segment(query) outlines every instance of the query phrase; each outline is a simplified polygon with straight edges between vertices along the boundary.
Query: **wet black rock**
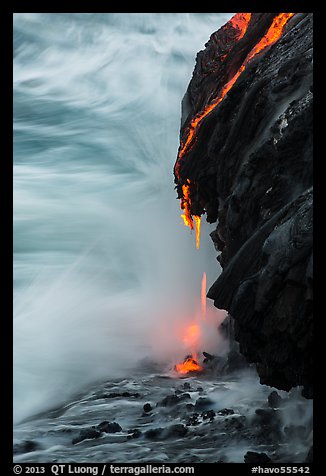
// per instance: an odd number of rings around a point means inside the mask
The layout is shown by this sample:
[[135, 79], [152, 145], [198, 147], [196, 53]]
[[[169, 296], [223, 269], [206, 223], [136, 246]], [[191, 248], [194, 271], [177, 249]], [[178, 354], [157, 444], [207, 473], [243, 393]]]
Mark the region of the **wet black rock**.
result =
[[35, 451], [41, 448], [41, 447], [38, 443], [33, 440], [26, 440], [21, 443], [14, 445], [13, 452], [14, 454], [19, 453], [25, 453]]
[[152, 428], [154, 429], [147, 430], [145, 433], [145, 437], [149, 439], [155, 440], [162, 436], [162, 432], [165, 430], [162, 428]]
[[188, 431], [187, 427], [185, 425], [181, 424], [175, 424], [171, 426], [170, 426], [167, 431], [167, 436], [170, 437], [182, 437], [186, 435]]
[[184, 393], [180, 395], [179, 396], [179, 400], [180, 402], [185, 401], [191, 400], [191, 397], [189, 393]]
[[[249, 363], [255, 364], [262, 384], [288, 391], [293, 387], [301, 386], [305, 397], [312, 398], [312, 302], [313, 267], [312, 248], [312, 166], [313, 44], [312, 39], [313, 25], [311, 13], [297, 13], [289, 20], [280, 38], [246, 65], [244, 70], [222, 101], [201, 121], [196, 133], [196, 139], [183, 156], [175, 177], [178, 195], [182, 197], [182, 186], [190, 181], [189, 190], [192, 215], [202, 215], [205, 211], [208, 223], [217, 222], [217, 227], [211, 234], [223, 271], [208, 291], [208, 295], [218, 309], [226, 309], [234, 320], [234, 336], [240, 345], [239, 349]], [[239, 69], [244, 59], [266, 32], [276, 14], [272, 13], [253, 13], [245, 35], [238, 42], [235, 28], [229, 23], [213, 34], [203, 50], [197, 55], [195, 70], [182, 103], [181, 143], [185, 144], [191, 119], [207, 106]]]
[[312, 445], [308, 452], [307, 456], [305, 460], [305, 463], [313, 463], [313, 447]]
[[212, 421], [214, 419], [216, 414], [215, 414], [214, 410], [210, 409], [212, 410], [203, 411], [201, 415], [203, 419], [204, 420], [210, 419], [208, 420]]
[[268, 405], [272, 408], [279, 408], [282, 403], [282, 397], [276, 391], [272, 391], [268, 397]]
[[129, 397], [135, 398], [139, 398], [142, 396], [138, 393], [126, 392], [118, 393], [120, 392], [110, 392], [112, 393], [102, 395], [101, 398], [131, 398]]
[[179, 403], [179, 397], [176, 395], [169, 395], [165, 397], [164, 398], [160, 403], [159, 405], [162, 406], [166, 407], [167, 406], [171, 406], [175, 405]]
[[218, 410], [218, 415], [224, 416], [233, 415], [235, 413], [233, 409], [227, 408], [225, 408], [223, 409], [219, 411]]
[[206, 397], [199, 397], [196, 401], [195, 406], [195, 410], [202, 410], [206, 409], [214, 403], [212, 400]]
[[143, 407], [144, 412], [147, 413], [148, 413], [152, 411], [152, 407], [150, 403], [145, 403]]
[[142, 432], [137, 428], [133, 429], [128, 430], [128, 437], [126, 438], [130, 439], [134, 439], [139, 438], [142, 434]]
[[204, 358], [203, 363], [206, 363], [215, 359], [217, 357], [213, 355], [206, 352], [203, 352]]
[[160, 406], [167, 407], [176, 405], [186, 400], [190, 400], [191, 398], [189, 394], [187, 393], [183, 393], [179, 395], [169, 395], [164, 398], [159, 404]]
[[257, 409], [255, 412], [255, 416], [252, 421], [252, 425], [258, 444], [269, 444], [276, 441], [280, 443], [284, 438], [284, 433], [282, 430], [282, 421], [278, 410], [272, 409]]
[[243, 369], [248, 367], [248, 363], [245, 358], [239, 351], [239, 347], [240, 346], [236, 345], [228, 352], [227, 357], [227, 365], [226, 363], [227, 372], [229, 373]]
[[200, 423], [199, 418], [199, 414], [197, 413], [193, 413], [193, 414], [188, 417], [187, 416], [186, 422], [186, 426], [195, 426], [199, 424]]
[[273, 409], [256, 409], [255, 412], [259, 420], [262, 424], [274, 425], [279, 423], [279, 414], [277, 410]]
[[249, 451], [245, 454], [244, 458], [244, 462], [250, 464], [264, 464], [272, 462], [272, 461], [268, 456], [266, 453], [260, 453]]
[[78, 436], [72, 440], [72, 444], [76, 444], [84, 440], [91, 439], [96, 439], [100, 437], [101, 433], [101, 431], [100, 431], [94, 427], [90, 427], [92, 428], [89, 428], [81, 430], [79, 436]]
[[122, 431], [122, 429], [120, 425], [118, 423], [114, 422], [103, 421], [104, 422], [100, 423], [97, 427], [97, 430], [107, 433], [114, 433]]
[[224, 420], [223, 425], [225, 429], [234, 430], [232, 429], [240, 430], [244, 429], [246, 425], [246, 417], [242, 415], [241, 416], [233, 417], [231, 415], [231, 417]]

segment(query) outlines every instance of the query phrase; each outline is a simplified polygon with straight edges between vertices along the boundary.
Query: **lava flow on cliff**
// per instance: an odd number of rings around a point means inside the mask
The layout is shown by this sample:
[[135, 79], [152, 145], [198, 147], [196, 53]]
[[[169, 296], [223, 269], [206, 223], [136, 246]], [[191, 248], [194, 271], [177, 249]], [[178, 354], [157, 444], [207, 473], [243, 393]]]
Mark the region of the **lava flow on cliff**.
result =
[[[262, 30], [256, 26], [260, 14], [252, 13], [238, 13], [231, 18], [229, 22], [217, 32], [217, 36], [221, 33], [220, 41], [228, 52], [219, 56], [219, 66], [223, 71], [220, 76], [224, 80], [216, 85], [214, 98], [192, 117], [188, 121], [188, 125], [182, 132], [178, 154], [174, 169], [175, 180], [178, 191], [178, 197], [181, 201], [180, 205], [183, 212], [182, 217], [184, 224], [192, 230], [194, 229], [194, 219], [196, 224], [196, 248], [200, 247], [200, 225], [201, 215], [205, 213], [205, 206], [194, 199], [197, 188], [196, 178], [183, 175], [183, 168], [186, 157], [195, 146], [198, 138], [198, 131], [203, 120], [220, 104], [249, 64], [261, 52], [266, 52], [281, 36], [287, 23], [294, 13], [287, 13], [269, 14], [267, 26]], [[238, 51], [245, 55], [238, 68], [234, 70], [235, 58]], [[243, 48], [238, 47], [243, 42]], [[250, 35], [249, 40], [246, 38]]]

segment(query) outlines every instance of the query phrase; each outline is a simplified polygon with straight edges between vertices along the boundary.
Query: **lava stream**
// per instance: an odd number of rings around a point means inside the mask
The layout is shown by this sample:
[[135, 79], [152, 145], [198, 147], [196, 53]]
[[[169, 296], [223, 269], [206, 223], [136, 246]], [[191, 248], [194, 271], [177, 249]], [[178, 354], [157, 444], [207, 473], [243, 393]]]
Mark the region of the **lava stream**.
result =
[[[196, 130], [203, 118], [207, 116], [224, 98], [244, 70], [249, 61], [265, 48], [274, 44], [280, 37], [287, 22], [295, 13], [281, 13], [276, 16], [267, 32], [257, 44], [252, 49], [234, 76], [225, 84], [220, 93], [211, 103], [207, 105], [203, 111], [194, 117], [190, 124], [187, 138], [185, 142], [182, 146], [179, 152], [178, 159], [184, 156], [195, 134]], [[238, 40], [243, 36], [246, 30], [245, 30], [242, 36]]]
[[[180, 180], [180, 169], [181, 163], [180, 159], [192, 148], [195, 142], [197, 130], [201, 122], [225, 97], [245, 69], [248, 63], [259, 53], [267, 47], [272, 45], [279, 39], [283, 32], [285, 26], [288, 21], [295, 13], [279, 13], [274, 19], [266, 34], [261, 39], [251, 50], [238, 70], [234, 75], [222, 88], [218, 96], [199, 113], [193, 118], [187, 130], [187, 136], [185, 141], [181, 144], [175, 166], [175, 176]], [[191, 181], [187, 179], [187, 184], [182, 186], [181, 208], [184, 212], [182, 216], [185, 225], [190, 227], [191, 231], [194, 228], [193, 217], [191, 213], [191, 206], [190, 189]], [[237, 41], [239, 41], [246, 33], [251, 17], [251, 13], [237, 13], [230, 21], [231, 25], [235, 28], [239, 30]], [[194, 216], [196, 227], [196, 248], [200, 248], [200, 216]]]

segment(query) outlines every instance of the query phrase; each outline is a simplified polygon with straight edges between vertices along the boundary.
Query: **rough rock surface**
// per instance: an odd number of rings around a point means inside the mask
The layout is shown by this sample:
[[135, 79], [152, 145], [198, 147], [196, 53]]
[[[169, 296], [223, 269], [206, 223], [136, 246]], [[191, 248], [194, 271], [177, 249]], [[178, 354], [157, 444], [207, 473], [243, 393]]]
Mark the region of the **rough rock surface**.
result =
[[[255, 363], [262, 383], [284, 390], [303, 385], [303, 396], [312, 397], [312, 175], [312, 14], [300, 13], [293, 16], [287, 24], [280, 38], [251, 61], [224, 98], [201, 122], [196, 132], [196, 141], [179, 162], [179, 172], [175, 174], [178, 196], [182, 197], [182, 185], [190, 182], [191, 215], [206, 214], [207, 222], [217, 222], [216, 230], [211, 234], [223, 271], [208, 292], [216, 307], [227, 310], [234, 320], [235, 339], [240, 343], [240, 351], [250, 363]], [[191, 119], [211, 101], [238, 69], [248, 53], [266, 32], [276, 14], [268, 13], [253, 13], [246, 34], [237, 42], [233, 26], [229, 23], [213, 34], [203, 50], [197, 55], [194, 73], [184, 98], [180, 138], [181, 144], [185, 142]]]

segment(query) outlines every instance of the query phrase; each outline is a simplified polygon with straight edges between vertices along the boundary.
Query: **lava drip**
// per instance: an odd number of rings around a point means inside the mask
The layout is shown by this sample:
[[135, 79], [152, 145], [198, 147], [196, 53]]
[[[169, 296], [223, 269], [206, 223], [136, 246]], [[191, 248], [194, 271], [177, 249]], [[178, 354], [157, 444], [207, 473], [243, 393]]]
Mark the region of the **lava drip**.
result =
[[[185, 132], [186, 139], [182, 140], [179, 148], [177, 160], [174, 169], [174, 173], [178, 183], [182, 182], [184, 183], [181, 188], [182, 192], [181, 198], [181, 209], [185, 212], [182, 216], [185, 225], [190, 227], [191, 231], [194, 227], [193, 216], [196, 222], [196, 247], [199, 248], [200, 244], [200, 215], [206, 212], [203, 209], [201, 214], [193, 215], [192, 210], [191, 189], [194, 184], [189, 178], [181, 178], [181, 166], [184, 158], [195, 145], [198, 137], [198, 129], [203, 119], [217, 107], [231, 89], [245, 69], [249, 62], [262, 51], [271, 46], [280, 38], [288, 21], [295, 13], [279, 13], [274, 18], [270, 26], [267, 31], [263, 36], [251, 49], [238, 69], [233, 75], [229, 81], [224, 84], [215, 98], [200, 112], [194, 116]], [[249, 25], [252, 13], [238, 13], [231, 18], [226, 27], [235, 29], [237, 33], [236, 38], [237, 43], [244, 37]]]
[[200, 233], [201, 217], [197, 215], [191, 215], [191, 210], [190, 187], [191, 183], [189, 179], [187, 179], [188, 184], [182, 186], [181, 208], [183, 210], [183, 214], [181, 214], [181, 218], [183, 219], [184, 225], [189, 227], [192, 231], [194, 228], [194, 219], [196, 226], [196, 248], [199, 249], [200, 245]]

